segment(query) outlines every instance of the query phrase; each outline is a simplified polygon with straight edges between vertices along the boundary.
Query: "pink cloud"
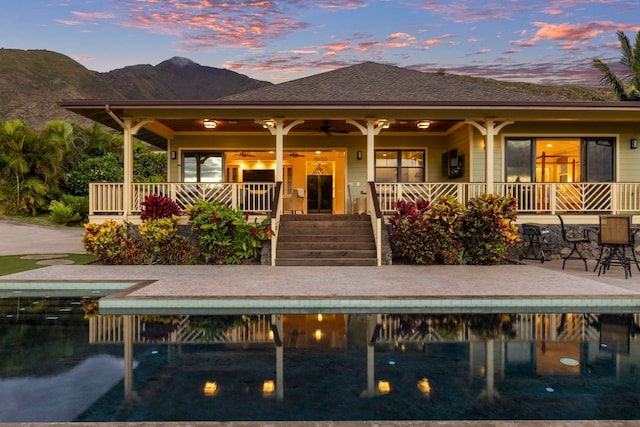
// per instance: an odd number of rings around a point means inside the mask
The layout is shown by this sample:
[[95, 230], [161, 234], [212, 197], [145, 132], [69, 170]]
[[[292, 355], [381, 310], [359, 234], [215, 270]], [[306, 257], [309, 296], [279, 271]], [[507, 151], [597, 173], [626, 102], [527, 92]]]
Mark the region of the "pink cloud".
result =
[[368, 6], [368, 2], [363, 0], [316, 0], [315, 5], [320, 8], [331, 9], [356, 9]]
[[178, 37], [181, 49], [188, 51], [203, 47], [210, 48], [223, 46], [242, 47], [263, 47], [270, 41], [283, 38], [290, 33], [308, 28], [310, 24], [301, 21], [291, 15], [286, 3], [264, 0], [229, 0], [222, 2], [216, 2], [205, 0], [198, 2], [179, 2], [172, 0], [122, 0], [117, 5], [127, 12], [128, 18], [123, 25], [142, 29], [152, 32], [170, 34]]

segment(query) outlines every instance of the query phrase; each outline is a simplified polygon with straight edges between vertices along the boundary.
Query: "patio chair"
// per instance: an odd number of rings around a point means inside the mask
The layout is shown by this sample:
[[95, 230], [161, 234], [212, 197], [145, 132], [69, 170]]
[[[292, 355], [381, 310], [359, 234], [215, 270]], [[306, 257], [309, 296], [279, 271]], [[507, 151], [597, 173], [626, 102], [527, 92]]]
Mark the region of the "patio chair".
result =
[[296, 212], [304, 213], [304, 189], [302, 188], [295, 189], [290, 197], [283, 197], [283, 211], [285, 212], [298, 213]]
[[[621, 265], [625, 273], [625, 278], [631, 277], [631, 261], [638, 265], [633, 246], [634, 240], [631, 225], [631, 217], [624, 215], [605, 215], [600, 217], [600, 231], [599, 236], [600, 254], [595, 267], [599, 267], [598, 274], [605, 273], [609, 269], [611, 265]], [[631, 248], [633, 261], [626, 254], [626, 248]]]
[[562, 237], [563, 241], [572, 246], [571, 250], [568, 255], [564, 256], [561, 255], [563, 262], [562, 269], [565, 269], [565, 264], [568, 259], [579, 259], [583, 261], [585, 266], [585, 270], [588, 271], [587, 262], [587, 258], [583, 256], [578, 247], [578, 245], [589, 244], [591, 241], [589, 234], [592, 230], [587, 228], [583, 231], [582, 235], [578, 234], [568, 234], [564, 221], [561, 215], [557, 214], [560, 221]]

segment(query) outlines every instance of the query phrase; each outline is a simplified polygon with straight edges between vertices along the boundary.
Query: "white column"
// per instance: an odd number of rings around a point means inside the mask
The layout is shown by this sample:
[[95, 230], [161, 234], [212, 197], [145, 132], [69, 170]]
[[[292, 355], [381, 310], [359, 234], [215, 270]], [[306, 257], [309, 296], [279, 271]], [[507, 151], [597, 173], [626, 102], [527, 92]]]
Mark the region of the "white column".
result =
[[123, 125], [124, 146], [123, 149], [123, 182], [124, 186], [123, 191], [123, 200], [124, 218], [126, 221], [131, 211], [132, 203], [132, 192], [133, 170], [133, 143], [132, 122], [132, 118], [125, 118]]
[[375, 179], [375, 133], [374, 131], [375, 127], [375, 123], [373, 119], [369, 119], [367, 122], [367, 129], [366, 133], [367, 141], [367, 182], [373, 182]]
[[275, 128], [276, 144], [276, 165], [275, 178], [276, 182], [283, 182], [283, 162], [284, 156], [283, 152], [284, 148], [284, 135], [283, 124], [281, 120], [277, 120]]
[[494, 192], [494, 138], [494, 123], [493, 119], [487, 119], [486, 122], [485, 153], [485, 176], [486, 190], [489, 194]]

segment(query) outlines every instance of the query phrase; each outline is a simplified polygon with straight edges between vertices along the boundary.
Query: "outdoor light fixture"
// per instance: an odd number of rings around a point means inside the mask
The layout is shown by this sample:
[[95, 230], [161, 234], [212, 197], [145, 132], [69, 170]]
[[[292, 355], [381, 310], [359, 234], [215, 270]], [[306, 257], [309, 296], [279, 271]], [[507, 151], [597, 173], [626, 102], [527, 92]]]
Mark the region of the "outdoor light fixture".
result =
[[357, 161], [358, 160], [362, 160], [363, 158], [363, 152], [359, 150], [358, 150], [356, 154]]
[[205, 128], [208, 129], [215, 129], [217, 126], [216, 120], [204, 119], [203, 122]]
[[275, 127], [276, 123], [275, 120], [271, 119], [265, 119], [267, 120], [263, 120], [263, 127], [266, 128], [271, 128]]
[[630, 148], [633, 149], [637, 149], [638, 147], [638, 139], [637, 139], [634, 138], [630, 140]]
[[314, 337], [316, 341], [320, 341], [322, 338], [323, 334], [321, 329], [316, 329], [314, 333]]
[[171, 151], [171, 159], [174, 160], [177, 158], [177, 152], [175, 151]]
[[430, 121], [428, 120], [419, 120], [417, 123], [417, 128], [420, 129], [426, 129], [430, 127]]

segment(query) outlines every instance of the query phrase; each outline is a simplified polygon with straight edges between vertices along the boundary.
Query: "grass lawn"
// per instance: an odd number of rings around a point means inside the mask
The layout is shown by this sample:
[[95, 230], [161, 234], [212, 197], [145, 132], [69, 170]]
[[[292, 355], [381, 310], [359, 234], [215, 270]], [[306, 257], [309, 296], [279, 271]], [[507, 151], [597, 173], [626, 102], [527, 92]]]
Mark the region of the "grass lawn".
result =
[[[38, 268], [47, 267], [36, 263], [42, 259], [21, 259], [22, 255], [11, 255], [7, 256], [0, 256], [0, 276], [26, 271]], [[95, 256], [88, 254], [68, 254], [55, 259], [66, 259], [73, 260], [77, 264], [87, 264], [95, 261], [96, 260]]]

